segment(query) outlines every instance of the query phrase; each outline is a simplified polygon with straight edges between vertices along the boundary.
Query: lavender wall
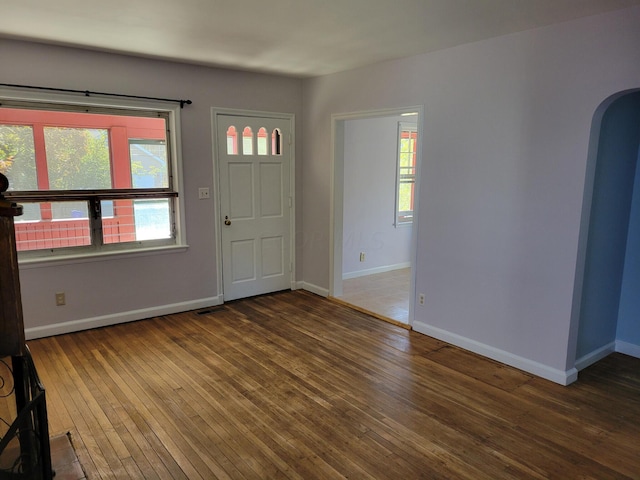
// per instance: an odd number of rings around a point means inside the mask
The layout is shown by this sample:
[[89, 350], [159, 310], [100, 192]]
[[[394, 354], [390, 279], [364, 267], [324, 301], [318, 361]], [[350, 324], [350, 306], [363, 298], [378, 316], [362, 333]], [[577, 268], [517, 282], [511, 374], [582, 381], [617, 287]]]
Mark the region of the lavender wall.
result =
[[329, 286], [329, 249], [331, 150], [331, 114], [373, 110], [423, 104], [425, 113], [417, 249], [416, 292], [426, 294], [425, 306], [416, 306], [413, 328], [561, 383], [574, 380], [576, 329], [570, 328], [588, 144], [592, 117], [597, 106], [613, 93], [640, 85], [640, 8], [632, 8], [418, 56], [304, 81], [304, 170], [303, 179], [304, 237], [315, 240], [313, 247], [304, 250], [304, 280], [323, 289]]
[[[214, 222], [215, 199], [199, 200], [197, 195], [198, 187], [214, 188], [214, 169], [212, 153], [211, 107], [218, 107], [292, 113], [296, 115], [297, 131], [301, 132], [301, 81], [297, 79], [195, 66], [52, 46], [0, 39], [0, 81], [4, 83], [111, 92], [144, 96], [192, 99], [193, 104], [181, 110], [183, 175], [184, 187], [181, 200], [185, 207], [187, 241], [190, 247], [184, 252], [76, 263], [56, 264], [36, 268], [20, 267], [25, 320], [28, 335], [46, 334], [150, 316], [167, 311], [185, 310], [218, 302], [221, 289], [217, 284], [217, 266], [215, 261], [216, 229]], [[67, 306], [54, 307], [54, 292], [65, 291]], [[302, 174], [300, 135], [297, 139], [297, 174]], [[297, 228], [302, 226], [302, 209], [298, 208]], [[302, 187], [301, 176], [297, 186]], [[298, 188], [297, 199], [302, 197]]]
[[[351, 276], [386, 267], [405, 265], [410, 262], [411, 234], [412, 226], [406, 225], [397, 227], [393, 225], [395, 208], [398, 123], [409, 117], [393, 116], [350, 120], [345, 121], [343, 224], [343, 275]], [[360, 252], [365, 253], [365, 262], [360, 262]]]

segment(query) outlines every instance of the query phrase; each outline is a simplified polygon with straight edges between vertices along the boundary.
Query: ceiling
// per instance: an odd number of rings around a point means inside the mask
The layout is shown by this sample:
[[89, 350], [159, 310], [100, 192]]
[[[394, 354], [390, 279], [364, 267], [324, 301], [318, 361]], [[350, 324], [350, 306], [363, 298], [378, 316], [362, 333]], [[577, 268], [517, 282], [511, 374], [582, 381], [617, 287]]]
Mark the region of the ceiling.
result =
[[418, 54], [640, 4], [640, 0], [235, 0], [120, 0], [98, 1], [76, 0], [0, 0], [5, 5], [0, 16], [0, 37], [13, 38], [199, 64], [306, 77], [328, 74], [386, 60]]

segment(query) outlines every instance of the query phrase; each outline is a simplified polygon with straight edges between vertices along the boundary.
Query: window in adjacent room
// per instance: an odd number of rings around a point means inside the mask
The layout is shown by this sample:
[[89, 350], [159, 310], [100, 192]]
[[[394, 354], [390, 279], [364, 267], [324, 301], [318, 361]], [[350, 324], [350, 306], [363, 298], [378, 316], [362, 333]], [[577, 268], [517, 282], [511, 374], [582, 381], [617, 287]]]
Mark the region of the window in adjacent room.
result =
[[396, 183], [396, 199], [395, 203], [396, 207], [395, 226], [413, 223], [414, 200], [416, 176], [417, 144], [417, 131], [416, 124], [410, 123], [400, 122], [398, 129], [398, 143]]

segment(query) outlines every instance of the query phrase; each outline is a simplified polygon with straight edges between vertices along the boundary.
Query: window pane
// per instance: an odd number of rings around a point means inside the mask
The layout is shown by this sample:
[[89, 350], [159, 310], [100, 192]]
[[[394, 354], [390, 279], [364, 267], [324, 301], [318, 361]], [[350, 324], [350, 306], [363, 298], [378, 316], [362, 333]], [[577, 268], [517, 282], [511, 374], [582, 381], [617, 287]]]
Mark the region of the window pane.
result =
[[10, 182], [9, 191], [16, 190], [30, 190], [37, 189], [36, 165], [33, 132], [32, 127], [20, 125], [6, 125], [0, 124], [0, 173], [6, 175]]
[[[23, 217], [16, 217], [15, 225], [17, 250], [21, 251], [45, 249], [53, 249], [78, 246], [86, 246], [91, 244], [88, 214], [88, 205], [84, 202], [73, 202], [73, 206], [65, 202], [54, 202], [50, 203], [29, 204], [29, 211], [39, 210], [41, 219], [36, 221]], [[77, 212], [73, 215], [68, 215], [64, 218], [58, 220], [52, 219], [52, 212], [73, 212]]]
[[171, 238], [171, 218], [170, 199], [154, 199], [152, 200], [138, 200], [134, 201], [134, 208], [136, 224], [136, 240], [163, 239]]
[[49, 183], [49, 190], [98, 189], [107, 189], [112, 187], [109, 149], [108, 129], [69, 128], [63, 127], [44, 127], [44, 133]]
[[71, 202], [59, 202], [50, 204], [51, 206], [51, 218], [55, 220], [74, 219], [81, 218], [88, 219], [88, 210], [86, 201], [73, 201]]
[[135, 230], [135, 220], [133, 204], [134, 200], [103, 200], [101, 202], [103, 241], [104, 244], [127, 242], [136, 241]]
[[21, 203], [23, 210], [23, 214], [20, 216], [15, 218], [15, 221], [34, 221], [41, 220], [41, 212], [40, 205], [35, 203]]
[[253, 133], [251, 128], [247, 126], [243, 131], [243, 155], [253, 155]]
[[399, 209], [398, 207], [399, 212], [407, 212], [413, 210], [413, 182], [409, 183], [401, 183], [399, 186], [399, 197], [398, 201]]
[[267, 148], [268, 150], [268, 144], [267, 133], [266, 128], [262, 127], [258, 130], [257, 139], [257, 155], [267, 155], [268, 153]]
[[101, 214], [103, 218], [106, 217], [113, 217], [114, 215], [114, 202], [111, 200], [104, 200], [106, 201], [101, 201]]
[[169, 181], [166, 142], [162, 141], [146, 140], [129, 140], [132, 182], [132, 188], [169, 188]]
[[272, 155], [281, 155], [282, 153], [282, 138], [281, 133], [279, 129], [274, 129], [272, 133]]
[[[148, 240], [167, 239], [172, 237], [171, 204], [171, 199], [153, 199], [149, 200], [126, 200], [102, 201], [101, 205], [103, 214], [102, 218], [103, 226], [103, 240], [106, 244]], [[108, 217], [106, 213], [113, 213]]]
[[237, 155], [238, 151], [237, 132], [236, 128], [233, 126], [229, 126], [227, 133], [227, 155]]

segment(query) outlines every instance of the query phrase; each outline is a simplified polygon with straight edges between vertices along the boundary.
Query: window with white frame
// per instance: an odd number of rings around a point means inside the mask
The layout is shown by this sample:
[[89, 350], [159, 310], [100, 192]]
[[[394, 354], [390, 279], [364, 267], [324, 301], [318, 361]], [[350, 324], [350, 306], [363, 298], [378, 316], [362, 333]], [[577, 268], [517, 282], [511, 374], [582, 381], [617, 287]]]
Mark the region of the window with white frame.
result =
[[6, 197], [23, 205], [24, 215], [15, 218], [17, 249], [21, 257], [42, 257], [75, 254], [87, 254], [176, 245], [178, 241], [177, 204], [178, 199], [177, 164], [172, 146], [176, 140], [172, 129], [174, 110], [121, 109], [81, 105], [47, 104], [0, 98], [0, 171], [8, 177], [10, 184]]
[[395, 220], [394, 225], [412, 224], [413, 220], [416, 173], [417, 147], [417, 128], [415, 123], [399, 122], [398, 129], [398, 143], [396, 181]]

